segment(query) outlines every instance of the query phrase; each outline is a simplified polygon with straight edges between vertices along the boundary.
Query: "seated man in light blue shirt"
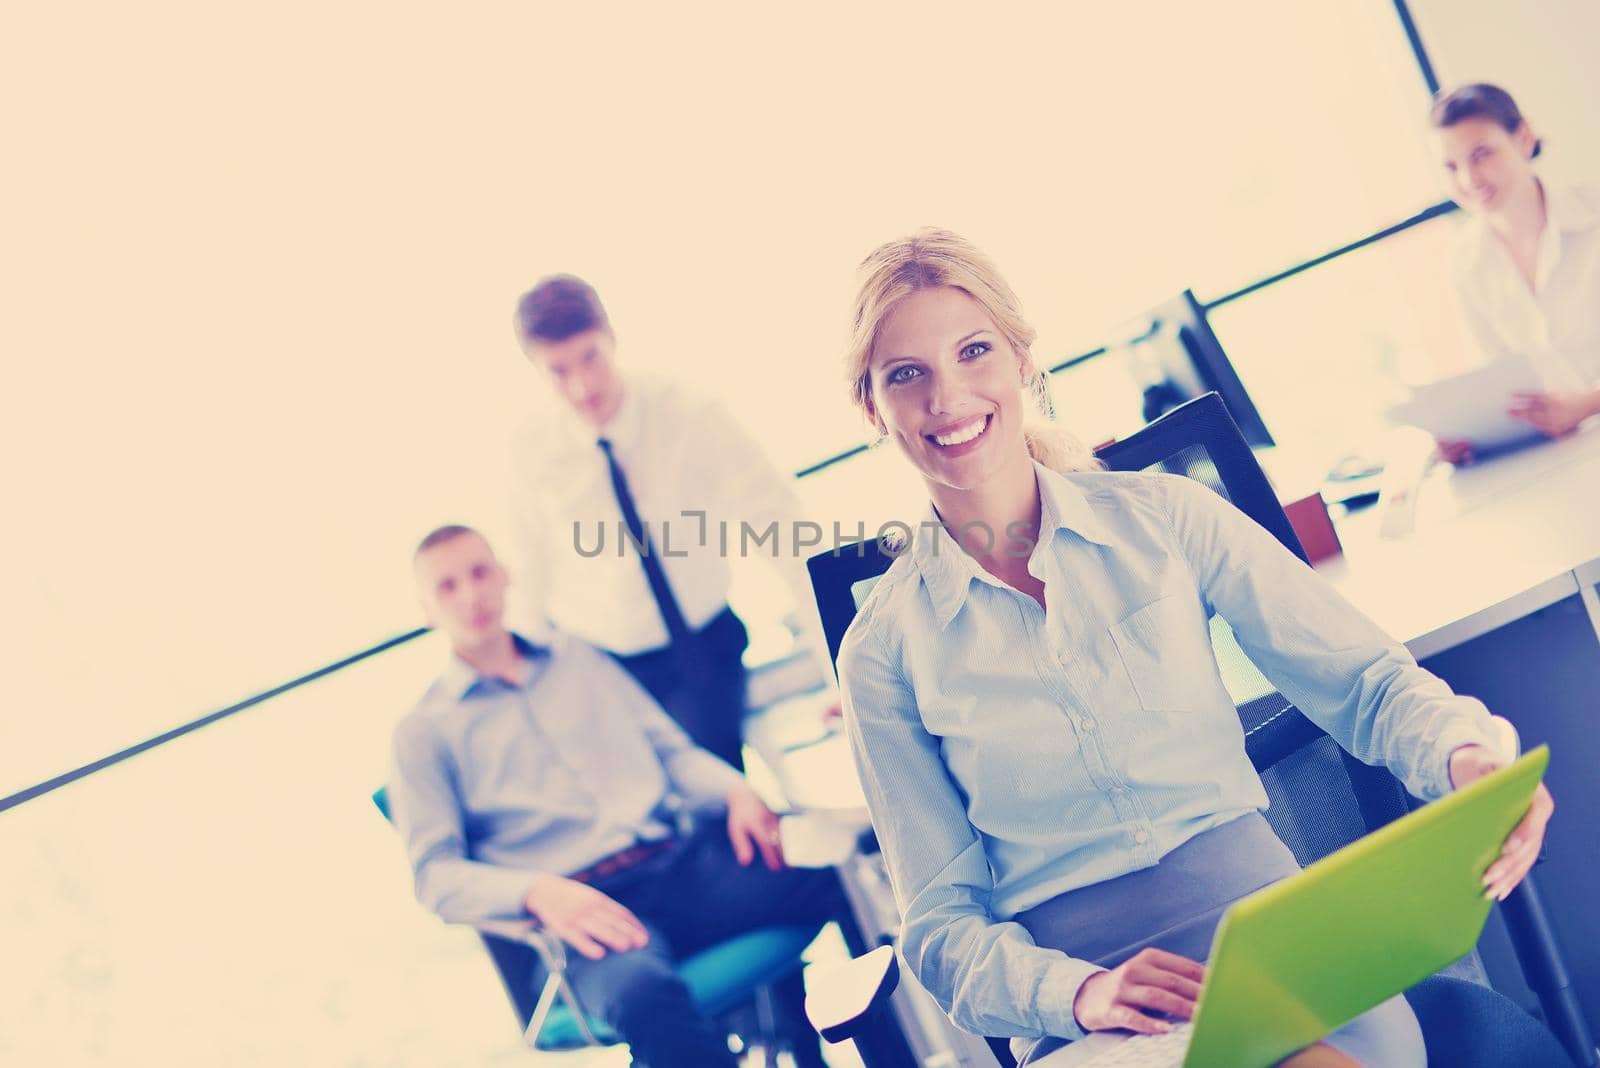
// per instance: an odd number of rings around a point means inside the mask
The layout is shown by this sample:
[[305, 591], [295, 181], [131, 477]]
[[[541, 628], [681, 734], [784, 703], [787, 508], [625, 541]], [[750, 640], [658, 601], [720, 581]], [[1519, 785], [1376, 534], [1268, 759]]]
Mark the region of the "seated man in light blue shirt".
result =
[[[508, 576], [483, 537], [469, 528], [449, 525], [427, 535], [414, 556], [419, 593], [431, 624], [448, 636], [454, 653], [444, 672], [395, 730], [390, 792], [395, 821], [406, 843], [419, 901], [450, 922], [534, 917], [576, 950], [567, 972], [581, 1000], [628, 1042], [636, 1059], [654, 1066], [735, 1064], [725, 1041], [695, 1009], [674, 961], [750, 929], [777, 923], [821, 922], [839, 913], [844, 901], [832, 871], [786, 869], [779, 844], [777, 818], [731, 766], [694, 745], [638, 684], [609, 657], [568, 636], [541, 648], [508, 631], [501, 619]], [[796, 1036], [799, 1065], [822, 1064], [815, 1035]], [[802, 1022], [798, 974], [779, 993]]]

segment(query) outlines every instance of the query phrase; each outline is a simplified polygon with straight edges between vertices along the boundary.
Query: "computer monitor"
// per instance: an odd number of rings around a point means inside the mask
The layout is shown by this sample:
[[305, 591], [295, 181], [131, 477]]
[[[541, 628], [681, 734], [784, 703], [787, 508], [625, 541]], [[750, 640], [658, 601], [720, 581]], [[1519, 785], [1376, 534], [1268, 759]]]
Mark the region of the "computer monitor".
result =
[[1132, 323], [1127, 341], [1111, 346], [1113, 351], [1121, 350], [1130, 361], [1130, 370], [1139, 381], [1144, 393], [1143, 419], [1148, 422], [1187, 401], [1213, 390], [1218, 393], [1248, 442], [1255, 447], [1270, 447], [1275, 443], [1206, 318], [1205, 310], [1188, 289], [1151, 309]]

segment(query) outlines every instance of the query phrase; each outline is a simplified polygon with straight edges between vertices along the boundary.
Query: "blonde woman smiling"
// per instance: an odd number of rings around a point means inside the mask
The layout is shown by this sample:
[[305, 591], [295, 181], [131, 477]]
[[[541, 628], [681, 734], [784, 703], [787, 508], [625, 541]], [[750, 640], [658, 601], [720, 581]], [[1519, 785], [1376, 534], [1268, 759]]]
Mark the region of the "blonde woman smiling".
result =
[[[1029, 395], [1042, 385], [1029, 349], [1034, 336], [1011, 290], [983, 254], [951, 232], [928, 230], [878, 248], [863, 264], [847, 366], [855, 402], [919, 473], [931, 500], [929, 520], [876, 586], [845, 637], [839, 659], [848, 732], [903, 917], [901, 950], [911, 969], [962, 1027], [989, 1036], [1013, 1036], [1024, 1057], [1100, 1028], [1160, 1032], [1193, 1014], [1213, 930], [1227, 904], [1298, 869], [1261, 814], [1268, 802], [1210, 648], [1208, 616], [1222, 614], [1255, 662], [1294, 703], [1358, 758], [1390, 767], [1416, 795], [1433, 799], [1503, 764], [1489, 712], [1476, 700], [1454, 694], [1259, 527], [1201, 484], [1176, 476], [1106, 472], [1066, 434], [1030, 420]], [[1396, 996], [1297, 1056], [1297, 1063], [1423, 1067], [1427, 1055], [1408, 1004]], [[1503, 898], [1535, 861], [1552, 803], [1543, 792], [1486, 876], [1487, 890]]]

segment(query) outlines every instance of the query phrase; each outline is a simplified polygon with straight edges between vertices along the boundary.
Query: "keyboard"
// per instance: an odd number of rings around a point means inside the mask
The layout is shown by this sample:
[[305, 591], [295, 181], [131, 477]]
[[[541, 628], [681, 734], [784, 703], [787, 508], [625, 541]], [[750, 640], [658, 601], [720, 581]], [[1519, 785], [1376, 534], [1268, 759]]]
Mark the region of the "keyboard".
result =
[[1192, 1024], [1186, 1022], [1175, 1026], [1165, 1035], [1135, 1035], [1080, 1062], [1083, 1068], [1178, 1068], [1182, 1065], [1192, 1031]]

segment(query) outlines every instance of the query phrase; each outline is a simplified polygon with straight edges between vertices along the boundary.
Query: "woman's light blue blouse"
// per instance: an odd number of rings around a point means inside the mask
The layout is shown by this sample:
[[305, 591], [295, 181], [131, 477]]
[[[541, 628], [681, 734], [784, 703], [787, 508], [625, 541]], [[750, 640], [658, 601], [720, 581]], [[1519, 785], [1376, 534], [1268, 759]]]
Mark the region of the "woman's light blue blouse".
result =
[[1360, 760], [1389, 767], [1414, 794], [1429, 800], [1449, 791], [1448, 755], [1463, 743], [1493, 744], [1488, 712], [1477, 700], [1455, 695], [1257, 524], [1207, 487], [1181, 476], [1098, 472], [1062, 475], [1035, 464], [1042, 501], [1040, 534], [1028, 570], [1045, 584], [1047, 609], [986, 573], [931, 517], [871, 593], [843, 641], [839, 663], [847, 730], [902, 916], [901, 952], [916, 976], [962, 1027], [990, 1036], [1079, 1036], [1072, 1000], [1095, 966], [1037, 945], [1010, 917], [1061, 893], [1149, 866], [1194, 835], [1268, 804], [1210, 645], [1208, 617], [1223, 616], [1251, 660], [1287, 698]]

